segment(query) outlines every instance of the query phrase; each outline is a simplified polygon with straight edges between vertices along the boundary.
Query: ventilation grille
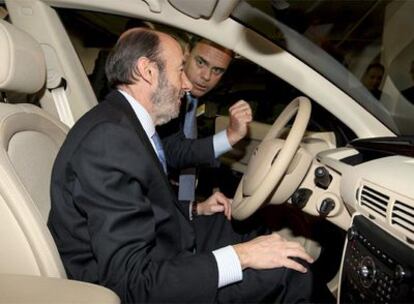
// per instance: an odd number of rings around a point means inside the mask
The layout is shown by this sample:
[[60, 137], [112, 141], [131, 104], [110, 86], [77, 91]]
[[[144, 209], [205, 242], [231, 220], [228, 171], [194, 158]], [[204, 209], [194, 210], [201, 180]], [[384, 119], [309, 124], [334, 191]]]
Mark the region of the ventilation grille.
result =
[[362, 188], [361, 192], [360, 201], [361, 206], [365, 207], [374, 212], [380, 215], [385, 218], [386, 218], [386, 214], [388, 205], [390, 198], [389, 196], [384, 194], [379, 191], [374, 189], [371, 187], [364, 185]]
[[408, 234], [414, 235], [414, 208], [411, 206], [407, 204], [400, 201], [396, 200], [393, 208], [391, 218], [391, 222], [393, 225], [398, 226], [402, 228], [406, 231], [410, 233]]

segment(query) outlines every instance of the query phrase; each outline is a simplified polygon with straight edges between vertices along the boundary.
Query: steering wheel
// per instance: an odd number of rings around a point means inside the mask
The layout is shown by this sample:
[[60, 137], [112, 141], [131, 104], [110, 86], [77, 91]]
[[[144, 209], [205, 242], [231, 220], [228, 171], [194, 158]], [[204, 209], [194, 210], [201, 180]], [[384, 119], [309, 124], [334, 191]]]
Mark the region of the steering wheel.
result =
[[[249, 161], [247, 169], [238, 186], [232, 205], [232, 216], [239, 221], [245, 219], [251, 215], [269, 198], [270, 194], [276, 191], [284, 191], [280, 186], [282, 180], [299, 147], [309, 121], [311, 112], [311, 103], [309, 99], [305, 97], [298, 97], [290, 102], [276, 120], [263, 140], [253, 153]], [[295, 115], [294, 121], [286, 140], [279, 138], [283, 130], [287, 124]], [[283, 201], [275, 203], [280, 205]], [[288, 195], [289, 198], [293, 192]]]

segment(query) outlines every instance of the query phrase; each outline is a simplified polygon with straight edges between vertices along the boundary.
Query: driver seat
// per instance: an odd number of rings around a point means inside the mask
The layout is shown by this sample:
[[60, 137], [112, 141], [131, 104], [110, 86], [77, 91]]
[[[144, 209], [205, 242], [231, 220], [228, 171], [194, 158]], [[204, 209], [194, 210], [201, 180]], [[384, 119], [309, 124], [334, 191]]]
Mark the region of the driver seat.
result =
[[[38, 107], [31, 104], [14, 104], [0, 103], [0, 248], [0, 274], [34, 275], [47, 277], [66, 278], [66, 274], [55, 244], [46, 224], [50, 206], [49, 190], [52, 166], [57, 153], [67, 134], [68, 128]], [[0, 92], [7, 97], [7, 92], [30, 94], [37, 92], [43, 88], [46, 80], [46, 66], [41, 47], [33, 38], [4, 20], [0, 20]]]
[[[0, 303], [96, 303], [119, 304], [121, 300], [114, 292], [102, 286], [66, 279], [66, 274], [56, 246], [46, 223], [50, 207], [49, 191], [52, 167], [57, 153], [67, 134], [69, 128], [33, 104], [12, 104], [0, 103], [0, 280]], [[26, 100], [24, 95], [35, 93], [44, 87], [46, 76], [46, 66], [41, 47], [33, 38], [4, 20], [0, 20], [0, 92], [2, 97], [8, 92], [22, 94], [22, 100]]]

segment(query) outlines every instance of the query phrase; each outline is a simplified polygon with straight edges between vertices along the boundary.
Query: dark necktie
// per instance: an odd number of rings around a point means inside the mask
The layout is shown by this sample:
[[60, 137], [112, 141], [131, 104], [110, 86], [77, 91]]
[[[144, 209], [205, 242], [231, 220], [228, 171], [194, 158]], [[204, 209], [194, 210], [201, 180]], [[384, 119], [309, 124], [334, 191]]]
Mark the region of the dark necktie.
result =
[[159, 136], [157, 132], [155, 132], [152, 136], [151, 138], [156, 148], [156, 153], [161, 164], [163, 168], [165, 173], [167, 174], [167, 167], [164, 149], [163, 148], [162, 143]]
[[[179, 183], [179, 191], [178, 196], [180, 201], [194, 201], [195, 197], [195, 183], [196, 179], [195, 172], [195, 168], [188, 168], [180, 172]], [[186, 138], [193, 139], [197, 138], [196, 110], [197, 109], [198, 99], [194, 98], [189, 94], [186, 95], [187, 103], [186, 112], [183, 130]]]

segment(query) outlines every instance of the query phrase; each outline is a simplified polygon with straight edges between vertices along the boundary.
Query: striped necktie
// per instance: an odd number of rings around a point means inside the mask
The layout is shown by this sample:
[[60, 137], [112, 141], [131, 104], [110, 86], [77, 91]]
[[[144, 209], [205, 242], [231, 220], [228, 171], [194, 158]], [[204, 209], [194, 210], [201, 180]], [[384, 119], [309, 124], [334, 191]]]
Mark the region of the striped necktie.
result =
[[[195, 192], [196, 172], [195, 168], [188, 168], [180, 171], [179, 184], [179, 190], [178, 197], [180, 201], [194, 201], [195, 197]], [[193, 139], [197, 138], [196, 111], [198, 102], [197, 98], [193, 98], [190, 94], [186, 94], [187, 104], [183, 130], [186, 138]]]
[[155, 132], [152, 136], [151, 138], [156, 148], [156, 153], [161, 164], [163, 168], [165, 173], [167, 174], [167, 167], [165, 153], [163, 148], [162, 143], [159, 136], [157, 132]]

